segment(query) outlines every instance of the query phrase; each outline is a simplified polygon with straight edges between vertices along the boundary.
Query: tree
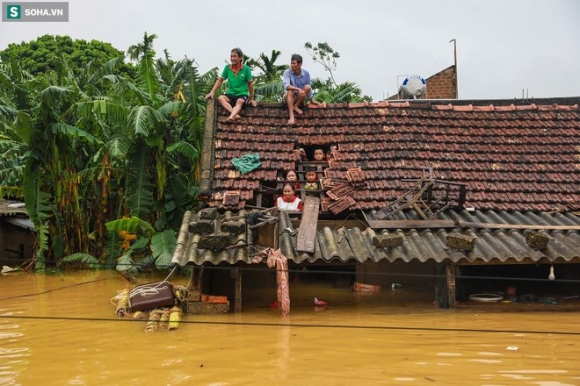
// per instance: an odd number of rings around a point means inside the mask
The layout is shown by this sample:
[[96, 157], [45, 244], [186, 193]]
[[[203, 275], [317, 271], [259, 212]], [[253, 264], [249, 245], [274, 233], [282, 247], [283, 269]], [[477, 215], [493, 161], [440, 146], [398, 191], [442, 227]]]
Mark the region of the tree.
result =
[[[82, 40], [74, 40], [68, 36], [54, 36], [46, 34], [33, 41], [18, 44], [12, 43], [4, 50], [0, 51], [0, 61], [8, 63], [11, 56], [19, 60], [20, 67], [23, 71], [32, 75], [46, 74], [51, 71], [56, 71], [56, 67], [60, 56], [64, 57], [73, 73], [77, 73], [83, 69], [91, 62], [97, 65], [102, 65], [112, 59], [117, 58], [124, 58], [124, 52], [116, 49], [111, 44], [93, 40], [89, 42]], [[122, 63], [118, 71], [122, 74], [131, 75], [132, 69], [129, 64]]]
[[354, 82], [345, 82], [335, 86], [330, 78], [323, 80], [319, 78], [312, 79], [312, 86], [315, 91], [314, 100], [320, 103], [324, 102], [329, 103], [355, 102], [372, 101], [371, 96], [363, 96], [360, 88]]
[[[125, 213], [119, 213], [119, 219], [106, 223], [112, 242], [111, 246], [119, 245], [117, 235], [130, 235], [139, 231], [136, 243], [122, 248], [119, 268], [127, 270], [137, 266], [132, 258], [137, 249], [149, 251], [145, 253], [159, 268], [168, 265], [175, 243], [175, 232], [179, 227], [185, 211], [193, 206], [196, 192], [194, 177], [199, 175], [199, 164], [203, 131], [203, 118], [205, 114], [205, 95], [215, 80], [216, 70], [211, 71], [200, 77], [192, 61], [188, 58], [174, 62], [166, 51], [164, 59], [154, 60], [153, 42], [157, 36], [145, 33], [142, 43], [130, 47], [128, 51], [131, 59], [135, 61], [138, 77], [134, 80], [123, 80], [115, 92], [116, 98], [122, 99], [128, 107], [125, 127], [129, 145], [124, 157], [123, 185]], [[114, 254], [114, 249], [110, 249], [108, 255]]]
[[312, 85], [315, 95], [313, 99], [318, 102], [334, 103], [372, 101], [372, 97], [368, 96], [363, 96], [360, 88], [353, 82], [348, 81], [340, 84], [337, 83], [332, 72], [337, 68], [336, 59], [340, 58], [340, 54], [331, 47], [325, 42], [313, 46], [310, 42], [306, 42], [305, 47], [307, 51], [312, 58], [314, 62], [321, 64], [325, 70], [329, 72], [329, 77], [326, 81], [319, 78], [313, 79]]
[[[78, 173], [84, 161], [91, 152], [89, 149], [100, 144], [100, 140], [76, 125], [77, 121], [75, 110], [76, 102], [86, 100], [88, 95], [71, 76], [70, 70], [61, 58], [57, 61], [55, 76], [44, 76], [32, 77], [21, 69], [18, 62], [12, 57], [8, 66], [2, 67], [2, 97], [3, 105], [0, 110], [7, 112], [2, 118], [2, 123], [16, 148], [18, 148], [16, 162], [22, 162], [22, 183], [26, 207], [31, 220], [34, 224], [37, 237], [36, 262], [36, 269], [44, 269], [46, 254], [62, 255], [68, 249], [86, 249], [90, 243], [87, 229], [86, 214], [78, 204], [84, 199], [79, 189], [82, 179]], [[96, 90], [88, 86], [87, 90]]]
[[[0, 125], [4, 130], [0, 142], [0, 150], [14, 149], [1, 153], [0, 184], [9, 180], [23, 187], [26, 206], [37, 232], [36, 269], [44, 269], [46, 260], [63, 261], [99, 262], [112, 266], [116, 263], [127, 263], [129, 268], [154, 263], [159, 267], [167, 267], [184, 211], [194, 207], [205, 111], [204, 96], [215, 80], [216, 69], [200, 76], [191, 60], [172, 61], [167, 53], [165, 59], [154, 60], [153, 42], [156, 36], [145, 34], [143, 42], [135, 47], [136, 79], [120, 72], [123, 62], [120, 57], [101, 64], [91, 62], [74, 72], [63, 54], [57, 60], [54, 69], [32, 76], [22, 71], [16, 59], [0, 64]], [[15, 177], [3, 169], [6, 160], [22, 173]], [[140, 263], [133, 261], [134, 256], [142, 256]]]
[[280, 80], [283, 73], [290, 66], [286, 65], [277, 65], [276, 62], [279, 58], [282, 52], [277, 50], [272, 50], [269, 58], [264, 53], [260, 53], [259, 58], [255, 59], [251, 58], [247, 59], [246, 64], [253, 68], [257, 68], [261, 70], [261, 74], [256, 77], [256, 81], [267, 83], [274, 80]]
[[254, 80], [255, 94], [261, 101], [274, 102], [280, 102], [283, 91], [282, 74], [290, 66], [286, 65], [277, 65], [276, 61], [280, 58], [281, 52], [277, 50], [272, 50], [270, 57], [261, 52], [258, 59], [250, 58], [246, 60], [246, 64], [254, 68], [258, 68], [261, 72]]
[[334, 69], [336, 69], [336, 61], [341, 55], [337, 52], [325, 42], [318, 43], [314, 48], [310, 42], [306, 42], [305, 47], [307, 51], [314, 61], [320, 64], [324, 67], [325, 71], [329, 72], [330, 79], [331, 79], [334, 86], [339, 86], [338, 85], [334, 78], [333, 73]]

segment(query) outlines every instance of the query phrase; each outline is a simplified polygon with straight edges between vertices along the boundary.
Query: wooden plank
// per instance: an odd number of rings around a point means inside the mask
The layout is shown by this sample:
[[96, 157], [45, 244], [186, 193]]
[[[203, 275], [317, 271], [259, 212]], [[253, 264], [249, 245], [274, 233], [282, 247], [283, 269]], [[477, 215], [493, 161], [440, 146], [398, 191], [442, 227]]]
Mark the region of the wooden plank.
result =
[[368, 220], [369, 226], [374, 229], [410, 229], [414, 228], [418, 229], [437, 228], [465, 228], [488, 229], [521, 229], [544, 230], [580, 230], [580, 225], [551, 225], [529, 224], [507, 224], [485, 223], [447, 220]]
[[433, 228], [456, 228], [457, 224], [452, 220], [368, 220], [369, 226], [374, 229], [410, 229], [414, 228], [418, 229]]
[[235, 279], [235, 291], [234, 308], [234, 312], [238, 314], [241, 313], [242, 309], [242, 278], [241, 271], [237, 266], [234, 271]]
[[529, 224], [505, 224], [487, 223], [471, 222], [457, 221], [458, 227], [465, 228], [492, 229], [521, 229], [544, 230], [580, 230], [580, 225], [551, 225]]
[[317, 225], [319, 210], [320, 199], [318, 197], [306, 196], [304, 201], [304, 205], [301, 223], [298, 232], [296, 250], [300, 252], [314, 252], [316, 237]]
[[448, 295], [449, 306], [452, 308], [456, 308], [456, 274], [455, 267], [453, 263], [447, 263], [446, 266], [446, 276]]

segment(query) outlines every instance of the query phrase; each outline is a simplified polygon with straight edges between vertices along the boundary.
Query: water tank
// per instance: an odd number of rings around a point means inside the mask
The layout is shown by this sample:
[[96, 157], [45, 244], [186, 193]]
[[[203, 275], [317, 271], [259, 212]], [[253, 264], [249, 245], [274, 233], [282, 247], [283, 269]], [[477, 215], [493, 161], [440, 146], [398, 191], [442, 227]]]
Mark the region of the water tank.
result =
[[411, 75], [406, 77], [400, 87], [400, 91], [403, 95], [403, 97], [409, 98], [413, 98], [415, 99], [420, 97], [426, 93], [426, 83], [425, 79], [418, 75]]

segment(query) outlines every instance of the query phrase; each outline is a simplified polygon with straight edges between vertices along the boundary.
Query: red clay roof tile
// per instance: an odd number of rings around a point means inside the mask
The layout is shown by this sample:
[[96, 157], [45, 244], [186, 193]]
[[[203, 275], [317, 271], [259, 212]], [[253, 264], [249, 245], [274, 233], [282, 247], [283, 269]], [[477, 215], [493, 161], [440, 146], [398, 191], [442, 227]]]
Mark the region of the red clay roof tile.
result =
[[[580, 210], [580, 112], [577, 101], [566, 104], [562, 102], [546, 104], [539, 101], [527, 104], [510, 103], [459, 103], [437, 104], [429, 102], [383, 101], [374, 103], [346, 104], [307, 107], [303, 115], [297, 116], [298, 126], [287, 126], [287, 111], [278, 104], [262, 105], [256, 108], [247, 108], [242, 119], [233, 123], [225, 122], [225, 113], [218, 106], [217, 123], [212, 120], [215, 131], [212, 141], [212, 164], [204, 163], [202, 187], [215, 192], [201, 191], [202, 195], [211, 197], [207, 204], [222, 207], [225, 191], [240, 189], [239, 205], [255, 205], [256, 193], [261, 184], [274, 184], [279, 173], [295, 167], [299, 157], [295, 148], [306, 147], [311, 153], [316, 146], [328, 150], [334, 145], [333, 157], [324, 175], [331, 178], [346, 180], [348, 169], [360, 168], [367, 184], [356, 189], [352, 196], [359, 200], [355, 206], [362, 209], [379, 209], [400, 196], [411, 186], [401, 179], [420, 178], [423, 168], [432, 167], [436, 178], [467, 184], [467, 205], [482, 209], [511, 210]], [[230, 164], [233, 157], [259, 152], [262, 167], [243, 176]]]

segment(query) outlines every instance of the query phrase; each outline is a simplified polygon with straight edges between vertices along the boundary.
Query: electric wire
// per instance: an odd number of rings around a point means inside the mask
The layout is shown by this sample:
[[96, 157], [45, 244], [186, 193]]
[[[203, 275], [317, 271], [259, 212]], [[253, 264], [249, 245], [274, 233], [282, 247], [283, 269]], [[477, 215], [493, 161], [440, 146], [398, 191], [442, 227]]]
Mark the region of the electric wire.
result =
[[[255, 327], [284, 327], [307, 328], [324, 328], [335, 329], [388, 330], [445, 332], [496, 333], [523, 334], [546, 335], [557, 335], [580, 336], [580, 331], [554, 331], [532, 330], [510, 329], [493, 329], [471, 328], [418, 327], [410, 326], [389, 326], [367, 325], [336, 324], [298, 323], [278, 323], [256, 322], [251, 322], [209, 321], [199, 321], [183, 319], [179, 322], [183, 324], [207, 325], [246, 326]], [[9, 319], [24, 319], [35, 320], [58, 321], [75, 321], [98, 322], [120, 322], [143, 323], [143, 320], [115, 318], [77, 317], [49, 316], [32, 316], [0, 315], [0, 318]]]
[[[169, 264], [165, 265], [155, 265], [159, 271], [166, 269], [171, 271], [166, 280], [167, 280], [179, 269], [186, 270], [190, 269], [203, 268], [208, 271], [223, 271], [238, 270], [242, 272], [265, 272], [263, 271], [273, 272], [270, 268], [254, 265], [246, 267], [240, 266], [229, 266], [209, 265], [197, 266], [191, 265], [181, 266], [174, 264]], [[576, 283], [580, 283], [579, 279], [560, 279], [550, 280], [546, 274], [546, 278], [530, 277], [498, 276], [476, 275], [470, 275], [460, 274], [456, 276], [456, 280], [498, 280], [503, 281], [507, 280], [516, 281], [545, 282]], [[293, 273], [315, 275], [325, 274], [340, 275], [354, 275], [356, 271], [346, 271], [344, 268], [354, 268], [354, 266], [344, 266], [342, 270], [318, 269], [318, 266], [305, 266], [299, 269], [288, 268], [288, 272]], [[446, 278], [446, 274], [425, 274], [394, 272], [365, 272], [365, 275], [372, 276], [417, 278], [428, 279]], [[98, 265], [100, 269], [111, 269], [111, 264], [102, 263]], [[121, 264], [114, 264], [118, 267], [135, 267], [131, 264]], [[547, 266], [550, 264], [541, 264]], [[306, 272], [303, 268], [306, 267]]]
[[33, 293], [18, 295], [4, 298], [0, 298], [0, 301], [15, 299], [26, 297], [35, 296], [44, 294], [61, 290], [67, 289], [71, 287], [79, 286], [101, 281], [107, 280], [110, 278], [101, 278], [103, 279], [98, 279], [84, 282], [76, 283], [61, 287]]
[[[193, 324], [275, 327], [318, 328], [368, 329], [387, 330], [450, 332], [495, 333], [534, 334], [546, 334], [580, 336], [580, 332], [570, 331], [513, 330], [509, 329], [448, 328], [436, 327], [390, 326], [364, 325], [313, 324], [293, 323], [270, 323], [248, 322], [209, 321], [184, 320], [180, 323]], [[112, 318], [82, 317], [42, 316], [0, 315], [0, 319], [26, 319], [72, 321], [97, 321], [120, 322], [143, 322], [139, 320]], [[455, 279], [460, 280], [499, 280], [543, 282], [579, 283], [580, 280], [563, 279], [551, 280], [539, 278], [519, 277], [475, 276], [462, 275]], [[366, 272], [366, 274], [381, 276], [428, 279], [444, 279], [446, 275], [407, 273]], [[113, 278], [104, 278], [72, 284], [44, 291], [3, 298], [0, 301], [40, 295], [73, 287], [94, 283]], [[310, 275], [355, 275], [354, 271], [349, 272], [328, 270], [314, 270], [305, 272]], [[249, 268], [241, 267], [235, 267], [240, 270], [249, 272], [264, 271], [272, 272], [272, 269], [256, 267]], [[180, 267], [177, 265], [169, 265], [165, 268], [172, 268], [165, 281], [169, 280]], [[211, 266], [202, 266], [207, 270], [231, 270], [233, 267]], [[288, 269], [290, 273], [305, 274], [302, 269]]]

